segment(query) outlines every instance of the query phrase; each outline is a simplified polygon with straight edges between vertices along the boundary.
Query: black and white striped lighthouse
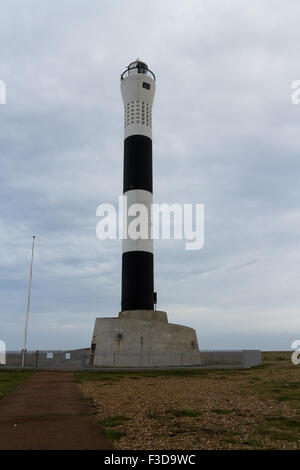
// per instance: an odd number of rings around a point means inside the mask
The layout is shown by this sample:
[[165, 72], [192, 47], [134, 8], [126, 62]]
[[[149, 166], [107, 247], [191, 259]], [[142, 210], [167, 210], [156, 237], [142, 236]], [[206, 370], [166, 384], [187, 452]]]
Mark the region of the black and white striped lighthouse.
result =
[[[121, 90], [124, 106], [124, 158], [123, 195], [127, 197], [127, 208], [134, 204], [143, 204], [148, 209], [148, 213], [151, 214], [153, 188], [152, 173], [152, 107], [155, 91], [155, 77], [144, 62], [137, 60], [130, 64], [121, 76]], [[123, 240], [122, 253], [122, 291], [121, 310], [154, 310], [154, 278], [153, 241], [151, 231], [151, 222], [149, 217], [149, 236], [143, 239], [139, 238], [135, 239], [128, 237]], [[128, 217], [128, 226], [131, 221]], [[125, 227], [126, 233], [128, 227]]]
[[155, 92], [155, 77], [144, 62], [137, 60], [130, 64], [121, 76], [121, 90], [124, 106], [124, 165], [123, 188], [123, 227], [122, 266], [122, 289], [121, 310], [116, 317], [96, 317], [91, 348], [91, 363], [98, 366], [139, 367], [195, 365], [197, 361], [201, 362], [195, 330], [188, 327], [169, 323], [166, 311], [154, 310], [156, 295], [154, 291], [154, 271], [152, 223], [151, 218], [153, 194], [152, 169], [152, 108]]

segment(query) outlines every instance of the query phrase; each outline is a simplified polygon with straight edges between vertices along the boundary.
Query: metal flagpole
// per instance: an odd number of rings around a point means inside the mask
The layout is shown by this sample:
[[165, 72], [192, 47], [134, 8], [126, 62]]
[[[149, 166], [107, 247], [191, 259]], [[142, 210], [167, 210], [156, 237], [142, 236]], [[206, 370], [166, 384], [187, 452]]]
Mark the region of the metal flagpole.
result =
[[33, 259], [34, 253], [34, 249], [35, 235], [33, 235], [32, 248], [31, 265], [30, 270], [30, 274], [28, 292], [28, 298], [26, 316], [25, 328], [24, 339], [24, 346], [22, 352], [22, 368], [24, 367], [26, 351], [27, 343], [27, 338], [28, 322], [30, 303], [31, 289], [32, 277]]

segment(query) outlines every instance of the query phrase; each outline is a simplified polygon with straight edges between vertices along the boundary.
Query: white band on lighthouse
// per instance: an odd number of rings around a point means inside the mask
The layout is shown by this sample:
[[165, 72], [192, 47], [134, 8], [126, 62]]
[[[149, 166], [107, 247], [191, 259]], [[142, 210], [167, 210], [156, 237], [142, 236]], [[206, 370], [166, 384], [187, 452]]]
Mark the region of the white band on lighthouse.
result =
[[123, 225], [123, 234], [122, 253], [133, 251], [145, 251], [153, 254], [152, 224], [151, 221], [151, 210], [153, 197], [151, 192], [143, 190], [132, 190], [124, 193], [126, 197], [126, 207], [123, 208], [123, 216], [124, 220]]

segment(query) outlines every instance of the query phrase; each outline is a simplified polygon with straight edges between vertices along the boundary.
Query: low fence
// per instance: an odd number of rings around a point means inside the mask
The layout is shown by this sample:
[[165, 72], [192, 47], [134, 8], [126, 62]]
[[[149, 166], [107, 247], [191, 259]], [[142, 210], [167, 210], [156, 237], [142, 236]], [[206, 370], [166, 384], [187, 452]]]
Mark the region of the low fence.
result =
[[261, 350], [223, 350], [217, 350], [215, 351], [200, 351], [200, 355], [203, 361], [203, 365], [210, 366], [215, 366], [222, 365], [227, 366], [234, 365], [238, 365], [243, 368], [248, 368], [262, 364], [261, 354]]
[[[83, 350], [39, 350], [31, 351], [27, 350], [25, 356], [24, 367], [33, 369], [74, 370], [83, 370], [85, 364], [87, 351]], [[0, 366], [0, 368], [22, 368], [22, 351], [6, 351], [6, 363]]]
[[[129, 368], [155, 368], [178, 367], [207, 367], [212, 368], [216, 367], [221, 368], [227, 367], [246, 368], [261, 365], [261, 351], [257, 350], [232, 350], [201, 351], [198, 353], [183, 353], [179, 352], [167, 353], [143, 353], [139, 354], [125, 353], [93, 353], [89, 350], [46, 350], [26, 351], [24, 365], [25, 368], [50, 370], [85, 370], [106, 369]], [[6, 351], [6, 363], [0, 365], [0, 368], [22, 368], [22, 351]]]

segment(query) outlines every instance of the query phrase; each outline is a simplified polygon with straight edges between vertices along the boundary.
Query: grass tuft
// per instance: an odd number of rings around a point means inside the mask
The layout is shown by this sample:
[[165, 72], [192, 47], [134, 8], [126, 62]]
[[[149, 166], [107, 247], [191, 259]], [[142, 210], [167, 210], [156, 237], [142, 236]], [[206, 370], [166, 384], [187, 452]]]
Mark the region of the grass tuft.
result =
[[114, 427], [120, 425], [129, 420], [131, 419], [127, 417], [122, 415], [113, 415], [98, 421], [100, 424], [105, 427]]
[[112, 429], [105, 429], [105, 433], [107, 437], [108, 438], [113, 441], [117, 441], [119, 440], [126, 435], [124, 432], [118, 430]]
[[275, 440], [282, 440], [290, 442], [296, 442], [299, 440], [300, 426], [300, 420], [295, 418], [278, 417], [274, 416], [265, 417], [265, 421], [256, 427], [256, 432], [270, 439]]

